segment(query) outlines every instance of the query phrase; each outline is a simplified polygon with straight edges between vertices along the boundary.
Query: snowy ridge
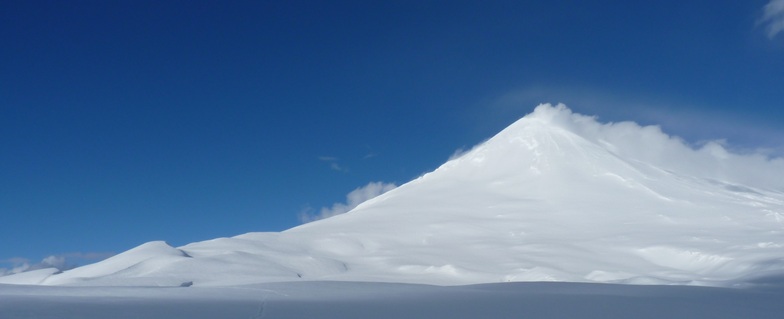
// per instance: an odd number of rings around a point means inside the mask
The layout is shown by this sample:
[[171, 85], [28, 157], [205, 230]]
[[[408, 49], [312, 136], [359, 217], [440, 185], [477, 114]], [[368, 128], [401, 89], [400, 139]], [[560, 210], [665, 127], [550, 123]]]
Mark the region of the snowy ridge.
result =
[[58, 285], [90, 285], [221, 286], [281, 281], [319, 280], [376, 281], [449, 285], [514, 281], [554, 281], [735, 286], [784, 275], [784, 160], [755, 155], [735, 155], [713, 141], [696, 150], [654, 126], [643, 127], [631, 122], [602, 124], [593, 117], [576, 114], [564, 106], [540, 105], [531, 113], [472, 150], [417, 179], [362, 204], [348, 213], [276, 233], [255, 233], [194, 243], [176, 249], [158, 241], [145, 244], [99, 263], [56, 274], [49, 272], [1, 277], [0, 283]]

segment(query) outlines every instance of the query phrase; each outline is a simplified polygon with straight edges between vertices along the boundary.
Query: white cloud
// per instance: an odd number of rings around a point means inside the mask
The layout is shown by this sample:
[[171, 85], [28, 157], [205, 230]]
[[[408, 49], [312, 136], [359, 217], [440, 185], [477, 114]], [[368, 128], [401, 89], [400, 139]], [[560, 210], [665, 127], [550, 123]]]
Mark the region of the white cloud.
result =
[[38, 263], [32, 265], [29, 259], [18, 257], [11, 258], [2, 262], [12, 264], [11, 268], [0, 268], [0, 276], [10, 275], [29, 271], [47, 268], [56, 268], [62, 270], [65, 266], [65, 257], [59, 256], [48, 256]]
[[[454, 151], [453, 154], [447, 159], [450, 161], [458, 158], [469, 152], [471, 149], [464, 146], [463, 146]], [[478, 143], [481, 144], [483, 143]]]
[[355, 189], [346, 196], [346, 203], [336, 203], [329, 207], [325, 207], [321, 208], [318, 215], [310, 214], [307, 209], [298, 216], [301, 222], [306, 223], [326, 218], [345, 213], [353, 209], [362, 203], [394, 189], [397, 187], [394, 183], [372, 182], [364, 186]]
[[319, 156], [318, 158], [320, 161], [327, 162], [332, 170], [342, 172], [349, 172], [348, 168], [345, 167], [339, 164], [339, 158], [330, 156]]
[[15, 257], [7, 260], [0, 261], [5, 264], [10, 264], [12, 268], [0, 268], [0, 276], [10, 275], [23, 272], [29, 270], [30, 267], [29, 260], [23, 258]]
[[19, 257], [15, 257], [4, 260], [0, 260], [0, 264], [8, 264], [11, 268], [0, 268], [0, 276], [4, 276], [41, 269], [51, 268], [55, 268], [61, 271], [76, 268], [78, 261], [87, 262], [92, 262], [104, 259], [114, 255], [114, 253], [69, 253], [65, 254], [47, 256], [37, 263], [32, 263], [30, 259]]
[[43, 266], [45, 268], [56, 268], [62, 270], [66, 268], [66, 258], [63, 256], [48, 256], [43, 259], [39, 265]]
[[[680, 136], [693, 145], [699, 146], [716, 139], [727, 139], [726, 145], [732, 152], [763, 154], [770, 156], [784, 156], [784, 144], [780, 138], [784, 132], [780, 127], [767, 123], [763, 123], [749, 115], [733, 111], [726, 111], [728, 105], [709, 106], [636, 93], [609, 92], [599, 89], [587, 87], [559, 87], [531, 86], [510, 91], [489, 103], [491, 107], [485, 116], [485, 121], [496, 122], [500, 119], [518, 118], [530, 111], [530, 106], [546, 102], [564, 103], [579, 113], [588, 114], [599, 114], [601, 122], [631, 120], [643, 125], [656, 124], [669, 133]], [[735, 109], [741, 108], [730, 104]]]
[[337, 171], [346, 172], [348, 171], [348, 169], [339, 165], [338, 163], [334, 162], [330, 164], [330, 168], [333, 170]]
[[777, 36], [780, 32], [784, 31], [784, 0], [772, 0], [764, 6], [763, 11], [763, 16], [757, 22], [763, 25], [764, 23], [768, 38], [772, 39]]
[[754, 153], [737, 153], [727, 149], [726, 142], [720, 140], [708, 141], [697, 147], [684, 142], [681, 138], [663, 132], [658, 125], [644, 126], [630, 121], [603, 123], [597, 121], [596, 117], [578, 114], [561, 105], [555, 107], [544, 105], [536, 108], [534, 115], [558, 124], [599, 145], [606, 144], [613, 145], [615, 150], [621, 158], [652, 164], [657, 167], [698, 177], [776, 190], [784, 189], [784, 157], [772, 158], [766, 154]]
[[461, 157], [466, 154], [470, 152], [476, 147], [481, 145], [485, 142], [487, 141], [487, 139], [470, 148], [464, 146], [457, 149], [452, 153], [448, 159], [448, 161], [450, 161]]

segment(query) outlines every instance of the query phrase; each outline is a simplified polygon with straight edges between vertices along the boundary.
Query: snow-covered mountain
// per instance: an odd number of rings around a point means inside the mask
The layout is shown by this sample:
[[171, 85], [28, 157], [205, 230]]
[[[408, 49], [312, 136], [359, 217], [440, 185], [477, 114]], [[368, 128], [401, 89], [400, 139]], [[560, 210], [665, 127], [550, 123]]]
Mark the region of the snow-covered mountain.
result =
[[694, 148], [654, 126], [643, 127], [631, 122], [601, 123], [592, 117], [576, 114], [564, 106], [540, 105], [531, 113], [465, 154], [448, 162], [432, 172], [362, 204], [347, 213], [276, 233], [255, 233], [194, 243], [176, 248], [161, 242], [150, 242], [103, 261], [60, 273], [46, 269], [0, 278], [0, 283], [63, 285], [219, 286], [281, 281], [322, 280], [402, 282], [446, 285], [516, 281], [555, 281], [715, 285], [722, 286], [738, 285], [784, 276], [784, 159], [770, 159], [760, 155], [738, 155], [713, 142]]

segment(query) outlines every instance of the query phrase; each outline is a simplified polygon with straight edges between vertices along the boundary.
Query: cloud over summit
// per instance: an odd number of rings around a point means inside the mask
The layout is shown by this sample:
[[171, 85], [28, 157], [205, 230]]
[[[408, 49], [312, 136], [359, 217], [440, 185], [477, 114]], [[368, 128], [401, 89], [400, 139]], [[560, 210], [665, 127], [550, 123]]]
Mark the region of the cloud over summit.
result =
[[602, 123], [596, 117], [575, 113], [563, 104], [553, 106], [549, 104], [541, 104], [528, 117], [536, 118], [568, 130], [599, 145], [612, 145], [611, 151], [624, 158], [652, 164], [662, 168], [687, 174], [693, 176], [776, 189], [784, 189], [784, 158], [772, 157], [759, 153], [740, 154], [729, 150], [721, 140], [707, 141], [696, 147], [677, 136], [667, 134], [657, 125], [643, 125], [630, 121]]

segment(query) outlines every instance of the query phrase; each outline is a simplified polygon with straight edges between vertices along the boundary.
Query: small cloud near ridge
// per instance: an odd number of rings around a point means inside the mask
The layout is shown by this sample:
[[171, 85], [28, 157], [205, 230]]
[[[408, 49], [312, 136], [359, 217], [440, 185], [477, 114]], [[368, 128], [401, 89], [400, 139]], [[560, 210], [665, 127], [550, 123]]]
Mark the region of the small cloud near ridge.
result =
[[394, 183], [372, 182], [362, 187], [360, 187], [347, 194], [345, 203], [336, 203], [329, 207], [322, 207], [317, 215], [310, 214], [306, 211], [299, 214], [299, 220], [304, 223], [310, 222], [331, 217], [345, 213], [353, 209], [362, 203], [394, 189], [397, 187]]
[[115, 253], [68, 253], [59, 255], [51, 255], [44, 258], [39, 263], [33, 263], [30, 259], [19, 257], [15, 257], [3, 260], [0, 260], [0, 263], [11, 265], [10, 268], [0, 268], [0, 276], [5, 276], [42, 269], [53, 268], [63, 271], [78, 267], [78, 260], [92, 262], [104, 259], [111, 257]]
[[38, 263], [32, 263], [29, 259], [18, 257], [11, 258], [3, 261], [5, 263], [11, 264], [12, 268], [0, 268], [0, 276], [11, 275], [40, 269], [51, 268], [55, 268], [59, 270], [65, 270], [69, 267], [66, 266], [66, 258], [62, 256], [56, 256], [52, 255], [45, 258]]

